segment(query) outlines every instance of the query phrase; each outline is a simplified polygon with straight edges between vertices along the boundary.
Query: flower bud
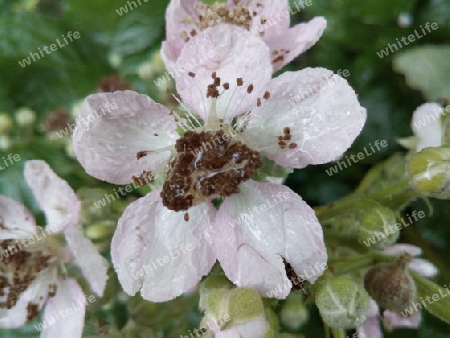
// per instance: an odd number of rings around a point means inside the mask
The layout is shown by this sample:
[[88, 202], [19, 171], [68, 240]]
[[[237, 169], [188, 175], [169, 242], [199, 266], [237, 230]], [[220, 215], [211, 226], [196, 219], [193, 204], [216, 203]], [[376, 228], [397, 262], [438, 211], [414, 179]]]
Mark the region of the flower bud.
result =
[[369, 309], [369, 302], [370, 298], [366, 291], [358, 284], [346, 277], [342, 276], [333, 277], [325, 281], [320, 286], [316, 294], [316, 304], [324, 322], [329, 326], [333, 328], [350, 329], [360, 326], [365, 320]]
[[413, 280], [407, 271], [407, 267], [412, 258], [409, 254], [405, 254], [392, 264], [381, 264], [370, 269], [366, 274], [364, 278], [364, 287], [372, 298], [376, 301], [380, 308], [398, 312], [402, 311], [409, 306], [414, 300], [416, 296], [416, 287]]
[[214, 337], [219, 332], [224, 333], [226, 332], [231, 335], [236, 334], [242, 329], [252, 333], [256, 337], [262, 337], [266, 334], [270, 335], [270, 325], [266, 322], [264, 305], [258, 292], [252, 289], [242, 288], [236, 288], [232, 289], [224, 288], [219, 288], [215, 289], [209, 289], [207, 293], [207, 297], [201, 300], [202, 306], [205, 310], [205, 316], [201, 323], [200, 331], [207, 337]]
[[395, 243], [399, 236], [399, 230], [396, 226], [396, 217], [393, 211], [390, 209], [380, 205], [369, 210], [363, 215], [360, 221], [360, 227], [358, 233], [358, 242], [367, 246], [375, 250], [383, 250]]
[[410, 183], [416, 190], [425, 195], [441, 199], [450, 199], [450, 148], [444, 147], [435, 148], [433, 147], [424, 149], [418, 153], [414, 154], [410, 159], [408, 163], [408, 171], [410, 178]]
[[0, 133], [3, 133], [9, 131], [13, 126], [13, 122], [9, 115], [5, 113], [0, 113]]
[[303, 298], [300, 294], [292, 292], [287, 298], [285, 302], [282, 307], [281, 314], [281, 320], [282, 324], [290, 330], [294, 331], [298, 329], [308, 321], [309, 317], [309, 312], [303, 302]]
[[0, 150], [4, 150], [5, 151], [11, 148], [12, 144], [11, 138], [8, 136], [4, 135], [0, 135]]
[[36, 115], [35, 112], [28, 108], [24, 107], [16, 111], [15, 115], [16, 121], [19, 126], [28, 126], [34, 123], [36, 119]]

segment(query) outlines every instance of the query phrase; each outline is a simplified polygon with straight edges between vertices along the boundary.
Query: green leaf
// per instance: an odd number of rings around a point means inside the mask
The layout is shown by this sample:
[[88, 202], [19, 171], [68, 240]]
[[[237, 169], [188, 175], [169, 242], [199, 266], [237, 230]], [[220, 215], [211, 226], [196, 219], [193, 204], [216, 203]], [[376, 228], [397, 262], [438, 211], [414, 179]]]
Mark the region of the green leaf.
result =
[[447, 0], [434, 0], [426, 2], [420, 12], [419, 23], [423, 24], [427, 22], [435, 22], [439, 25], [439, 29], [434, 32], [435, 35], [442, 39], [442, 41], [448, 41], [448, 34], [450, 34], [450, 2]]
[[97, 40], [105, 44], [109, 44], [113, 36], [117, 29], [117, 24], [121, 16], [115, 11], [120, 9], [123, 6], [127, 6], [127, 2], [123, 0], [93, 1], [89, 0], [65, 0], [63, 8], [63, 19], [74, 24], [84, 31], [87, 32], [94, 32]]
[[416, 273], [411, 272], [411, 274], [416, 283], [418, 295], [422, 301], [417, 302], [422, 308], [424, 303], [426, 304], [425, 309], [429, 312], [442, 320], [450, 325], [450, 298], [445, 298], [450, 296], [450, 288], [443, 288]]
[[[66, 24], [54, 18], [45, 16], [32, 12], [21, 13], [13, 12], [5, 12], [0, 15], [0, 72], [2, 76], [2, 82], [7, 84], [6, 95], [14, 102], [16, 107], [27, 106], [38, 111], [62, 106], [69, 107], [73, 101], [79, 99], [96, 90], [97, 83], [104, 74], [110, 71], [102, 49], [93, 43], [88, 34], [80, 33], [79, 39], [64, 39], [69, 31], [75, 32], [76, 28], [66, 27]], [[45, 47], [53, 44], [57, 46], [56, 50], [52, 51], [48, 48], [49, 53], [45, 53]], [[23, 59], [28, 60], [28, 66], [23, 63]], [[18, 62], [22, 62], [23, 68]]]
[[416, 0], [398, 0], [394, 1], [388, 0], [366, 1], [337, 0], [341, 10], [353, 16], [357, 16], [367, 22], [376, 23], [384, 23], [388, 21], [396, 19], [401, 12], [406, 12], [412, 9], [415, 4]]
[[443, 46], [424, 46], [413, 48], [395, 56], [393, 65], [395, 70], [400, 73], [404, 74], [409, 85], [413, 88], [420, 90], [428, 100], [433, 101], [445, 98], [450, 99], [450, 45]]
[[137, 69], [142, 63], [147, 62], [151, 59], [151, 52], [160, 38], [163, 38], [164, 28], [165, 11], [169, 0], [165, 0], [154, 3], [146, 3], [141, 0], [142, 5], [121, 16], [116, 25], [116, 30], [111, 42], [111, 54], [114, 58], [119, 60], [119, 68], [122, 73], [129, 74], [137, 73]]

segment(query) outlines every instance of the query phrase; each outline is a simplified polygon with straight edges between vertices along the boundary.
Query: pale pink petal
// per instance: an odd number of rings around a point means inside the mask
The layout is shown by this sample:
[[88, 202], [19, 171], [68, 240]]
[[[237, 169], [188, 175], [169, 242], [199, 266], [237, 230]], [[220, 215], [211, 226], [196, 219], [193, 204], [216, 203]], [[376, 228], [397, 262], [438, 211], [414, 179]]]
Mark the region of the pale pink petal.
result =
[[203, 276], [209, 272], [215, 261], [212, 241], [207, 232], [211, 225], [216, 212], [213, 206], [209, 203], [203, 203], [188, 210], [189, 220], [185, 220], [185, 212], [175, 212], [163, 207], [160, 196], [160, 190], [156, 190], [129, 205], [120, 219], [112, 241], [112, 260], [120, 281], [125, 292], [133, 296], [142, 287], [141, 291], [143, 298], [155, 302], [168, 301], [193, 288]]
[[372, 338], [383, 338], [383, 337], [380, 325], [379, 316], [379, 308], [376, 302], [372, 299], [370, 299], [369, 308], [365, 322], [359, 327], [356, 329], [358, 334], [359, 334], [363, 337]]
[[0, 227], [0, 239], [17, 239], [26, 238], [35, 233], [37, 229], [36, 228], [34, 216], [30, 212], [24, 205], [5, 196], [0, 195], [0, 223], [2, 223], [2, 227]]
[[379, 308], [376, 302], [371, 298], [370, 299], [369, 304], [369, 308], [367, 314], [368, 317], [379, 317]]
[[[242, 136], [256, 149], [281, 166], [297, 168], [302, 168], [310, 164], [322, 164], [336, 159], [348, 149], [361, 131], [366, 119], [366, 110], [360, 106], [355, 92], [348, 84], [346, 80], [326, 69], [320, 68], [308, 68], [295, 72], [286, 72], [271, 81], [267, 88], [270, 93], [270, 99], [263, 101], [261, 107], [253, 109], [248, 119], [248, 126]], [[278, 137], [283, 135], [286, 127], [290, 128], [291, 139], [286, 142], [285, 148], [280, 147]]]
[[409, 268], [422, 276], [427, 277], [433, 277], [437, 275], [438, 271], [437, 267], [428, 261], [424, 259], [417, 258], [412, 260], [408, 266]]
[[[279, 38], [288, 30], [290, 23], [290, 18], [289, 5], [287, 0], [266, 0], [261, 2], [249, 0], [245, 0], [240, 3], [249, 10], [250, 15], [257, 14], [253, 19], [250, 31], [260, 37], [270, 45], [269, 41], [274, 41]], [[234, 0], [229, 0], [227, 4], [231, 4]]]
[[356, 329], [357, 333], [362, 337], [373, 338], [383, 338], [383, 335], [381, 330], [380, 323], [378, 317], [374, 316], [368, 316], [367, 318], [361, 326]]
[[412, 315], [406, 318], [400, 314], [388, 310], [384, 310], [384, 319], [383, 323], [386, 330], [390, 331], [395, 328], [419, 328], [422, 318], [420, 311], [415, 313]]
[[418, 107], [414, 112], [412, 117], [411, 126], [414, 133], [419, 139], [417, 147], [417, 151], [427, 147], [438, 147], [442, 145], [443, 132], [441, 122], [441, 117], [444, 112], [442, 106], [436, 103], [425, 103]]
[[83, 291], [76, 281], [72, 279], [68, 279], [59, 281], [56, 295], [48, 300], [44, 311], [43, 322], [47, 323], [46, 327], [42, 330], [41, 338], [53, 338], [57, 337], [72, 338], [78, 338], [82, 336], [84, 324], [86, 303], [86, 297]]
[[190, 33], [193, 29], [197, 29], [194, 24], [181, 23], [189, 16], [195, 19], [199, 16], [194, 5], [201, 2], [194, 0], [172, 0], [169, 5], [166, 12], [166, 35], [167, 41], [166, 50], [170, 50], [170, 53], [166, 54], [169, 58], [168, 59], [172, 61], [176, 61], [186, 41], [182, 37], [182, 32]]
[[313, 46], [319, 39], [322, 35], [327, 25], [326, 20], [322, 17], [315, 17], [309, 22], [296, 25], [285, 32], [268, 41], [266, 40], [272, 52], [272, 60], [274, 68], [274, 71], [277, 71], [290, 62], [295, 58]]
[[45, 161], [38, 160], [26, 161], [24, 172], [26, 181], [32, 190], [35, 197], [45, 214], [47, 222], [51, 229], [57, 229], [57, 232], [61, 231], [67, 227], [75, 226], [79, 220], [79, 216], [81, 205], [75, 193], [68, 183], [57, 175], [54, 172]]
[[77, 227], [73, 227], [68, 229], [64, 232], [66, 240], [75, 260], [75, 264], [80, 268], [84, 276], [89, 283], [92, 289], [98, 296], [102, 296], [105, 288], [108, 277], [107, 275], [108, 263], [106, 259], [100, 255], [92, 242], [84, 236], [81, 229]]
[[286, 259], [298, 275], [313, 283], [322, 273], [326, 265], [327, 255], [323, 239], [322, 229], [312, 209], [297, 195], [285, 186], [269, 183], [263, 183], [250, 181], [240, 185], [241, 192], [226, 198], [220, 208], [214, 226], [213, 238], [216, 246], [217, 257], [228, 278], [239, 287], [248, 287], [256, 289], [265, 297], [285, 298], [289, 292], [289, 288], [280, 287], [286, 284], [287, 278], [282, 258]]
[[[147, 96], [131, 91], [120, 91], [112, 93], [98, 93], [87, 97], [82, 108], [73, 136], [73, 145], [77, 158], [88, 174], [105, 181], [116, 184], [127, 184], [131, 182], [133, 175], [138, 177], [145, 171], [155, 172], [167, 162], [171, 152], [160, 150], [173, 145], [178, 137], [174, 117], [170, 115], [169, 109], [153, 101]], [[154, 151], [138, 160], [136, 155], [140, 151]], [[110, 108], [105, 108], [106, 104]]]
[[[257, 98], [262, 96], [271, 77], [272, 69], [270, 62], [270, 50], [264, 42], [246, 30], [233, 25], [221, 24], [212, 28], [208, 28], [186, 43], [177, 62], [177, 70], [175, 74], [177, 89], [184, 102], [204, 119], [210, 119], [214, 116], [212, 112], [216, 112], [216, 117], [228, 120], [247, 111], [256, 105]], [[213, 71], [221, 80], [221, 84], [218, 90], [220, 95], [217, 99], [207, 98], [207, 88], [215, 81], [212, 77]], [[243, 78], [243, 86], [237, 85], [237, 78]], [[229, 83], [229, 90], [223, 88], [223, 83]], [[246, 90], [253, 83], [253, 91]], [[189, 72], [195, 73], [195, 77], [189, 76]]]
[[422, 249], [419, 247], [410, 244], [398, 243], [397, 243], [388, 248], [383, 251], [384, 254], [392, 255], [396, 255], [401, 253], [404, 252], [409, 253], [412, 257], [418, 256], [422, 254]]
[[163, 41], [161, 46], [160, 55], [163, 62], [167, 70], [170, 74], [175, 74], [176, 68], [176, 61], [179, 55], [179, 51], [178, 54], [176, 50], [168, 41]]

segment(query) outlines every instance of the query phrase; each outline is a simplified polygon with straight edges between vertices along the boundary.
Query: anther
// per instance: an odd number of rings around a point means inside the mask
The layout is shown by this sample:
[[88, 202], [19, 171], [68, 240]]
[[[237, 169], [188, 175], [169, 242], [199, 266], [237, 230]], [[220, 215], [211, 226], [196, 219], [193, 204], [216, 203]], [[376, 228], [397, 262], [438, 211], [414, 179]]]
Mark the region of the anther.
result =
[[227, 90], [229, 89], [229, 83], [227, 82], [223, 84], [224, 89]]
[[247, 90], [248, 94], [252, 93], [254, 87], [253, 84], [250, 84], [247, 88]]
[[184, 219], [187, 223], [189, 220], [189, 215], [190, 214], [186, 213], [184, 215]]
[[137, 160], [139, 160], [144, 157], [147, 156], [150, 151], [139, 151], [136, 155]]
[[289, 144], [289, 146], [290, 149], [294, 149], [298, 146], [297, 145], [296, 143], [293, 143]]
[[268, 91], [266, 91], [263, 96], [264, 99], [268, 100], [270, 97], [270, 92]]
[[243, 80], [242, 78], [237, 78], [237, 86], [243, 86], [244, 81]]
[[193, 78], [194, 78], [196, 74], [192, 72], [189, 72], [188, 75]]
[[285, 56], [281, 55], [276, 58], [272, 60], [272, 63], [275, 63], [284, 61], [284, 57]]

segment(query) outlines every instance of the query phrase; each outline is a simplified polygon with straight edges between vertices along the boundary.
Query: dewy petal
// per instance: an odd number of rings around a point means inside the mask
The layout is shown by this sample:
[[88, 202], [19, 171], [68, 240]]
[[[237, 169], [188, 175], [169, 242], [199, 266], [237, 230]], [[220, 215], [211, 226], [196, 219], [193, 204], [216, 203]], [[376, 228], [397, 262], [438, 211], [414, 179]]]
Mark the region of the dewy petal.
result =
[[[85, 295], [81, 288], [75, 280], [71, 279], [59, 281], [56, 295], [48, 300], [44, 312], [43, 321], [47, 324], [42, 331], [41, 338], [53, 338], [57, 337], [72, 338], [78, 338], [82, 336], [84, 324], [86, 302]], [[65, 317], [61, 313], [65, 313]]]
[[277, 71], [290, 62], [295, 58], [313, 46], [319, 39], [322, 35], [327, 25], [326, 20], [322, 17], [316, 17], [308, 22], [299, 24], [289, 29], [281, 35], [276, 37], [266, 42], [272, 50], [272, 60], [274, 68], [274, 71]]
[[[116, 184], [127, 184], [131, 182], [133, 175], [138, 177], [145, 171], [157, 171], [162, 165], [166, 163], [170, 155], [170, 151], [157, 151], [173, 145], [178, 137], [175, 121], [168, 108], [156, 103], [147, 96], [131, 91], [120, 91], [112, 93], [100, 93], [88, 96], [85, 101], [74, 131], [73, 138], [74, 152], [87, 173], [99, 179]], [[136, 155], [140, 151], [155, 151], [138, 160]]]
[[185, 221], [185, 212], [173, 212], [162, 205], [159, 189], [150, 193], [129, 205], [120, 219], [112, 241], [112, 260], [120, 281], [125, 292], [133, 296], [142, 287], [141, 293], [143, 298], [155, 302], [168, 301], [193, 288], [203, 276], [209, 272], [215, 262], [212, 240], [209, 236], [208, 231], [212, 224], [216, 211], [210, 203], [203, 203], [188, 210], [189, 219]]
[[285, 298], [289, 292], [290, 287], [283, 288], [284, 284], [290, 286], [286, 274], [282, 258], [285, 258], [297, 274], [312, 283], [322, 274], [327, 261], [327, 254], [323, 239], [322, 229], [312, 209], [297, 195], [291, 190], [285, 186], [269, 183], [264, 183], [249, 181], [240, 185], [241, 192], [226, 198], [219, 210], [214, 226], [213, 238], [215, 242], [217, 256], [226, 275], [234, 283], [240, 287], [248, 287], [256, 289], [265, 297]]
[[384, 326], [386, 330], [390, 331], [395, 328], [419, 328], [422, 318], [420, 311], [415, 313], [407, 318], [404, 317], [400, 314], [387, 310], [385, 310], [383, 315], [384, 317]]
[[433, 277], [437, 275], [438, 271], [437, 267], [430, 262], [424, 259], [422, 259], [416, 258], [411, 261], [408, 266], [409, 268], [410, 269], [414, 271], [420, 275], [426, 277]]
[[37, 231], [34, 217], [28, 209], [22, 204], [5, 196], [0, 195], [0, 223], [4, 223], [0, 230], [0, 239], [17, 239], [26, 238], [35, 233]]
[[81, 229], [77, 227], [71, 227], [64, 232], [67, 243], [75, 259], [75, 264], [79, 266], [84, 276], [89, 283], [92, 289], [98, 296], [102, 297], [108, 277], [107, 274], [108, 264], [106, 259], [100, 255], [92, 242], [84, 236]]
[[[233, 25], [222, 24], [206, 29], [200, 33], [193, 39], [186, 43], [177, 62], [177, 70], [175, 74], [177, 89], [182, 98], [184, 103], [194, 110], [205, 120], [209, 120], [213, 103], [217, 100], [215, 109], [217, 118], [221, 118], [227, 121], [247, 111], [257, 104], [257, 97], [262, 97], [266, 85], [270, 80], [272, 72], [269, 48], [262, 40], [244, 29]], [[221, 83], [218, 89], [220, 94], [217, 99], [207, 98], [208, 85], [213, 84], [214, 80], [211, 75], [215, 72]], [[242, 78], [243, 82], [242, 86], [237, 85], [237, 78]], [[229, 89], [225, 91], [223, 84], [229, 83]], [[196, 75], [194, 77], [187, 75], [191, 72]], [[253, 85], [253, 90], [248, 89], [249, 85]]]
[[415, 135], [419, 138], [417, 148], [417, 152], [427, 147], [438, 147], [442, 145], [443, 133], [441, 123], [441, 117], [444, 112], [442, 106], [436, 103], [425, 103], [420, 106], [414, 111], [411, 123], [412, 129]]
[[[273, 41], [282, 36], [288, 29], [290, 24], [289, 5], [287, 0], [266, 0], [259, 3], [263, 6], [258, 6], [258, 1], [244, 0], [239, 3], [248, 8], [251, 16], [254, 12], [258, 14], [252, 18], [253, 19], [250, 31], [262, 38], [265, 42]], [[228, 0], [228, 4], [231, 5], [235, 0]], [[259, 34], [261, 31], [262, 35]]]
[[[294, 168], [302, 168], [310, 164], [322, 164], [336, 159], [348, 149], [361, 131], [366, 119], [366, 110], [360, 106], [355, 92], [348, 84], [346, 80], [326, 69], [320, 68], [307, 68], [296, 72], [286, 72], [271, 81], [267, 88], [270, 93], [270, 99], [263, 101], [261, 107], [253, 109], [248, 119], [248, 126], [243, 135], [253, 148], [282, 166]], [[283, 135], [284, 127], [290, 128], [291, 139], [285, 142], [286, 148], [280, 148], [278, 137]]]
[[54, 172], [45, 161], [38, 160], [26, 161], [24, 172], [26, 181], [32, 190], [35, 197], [44, 212], [46, 216], [47, 222], [51, 227], [56, 227], [58, 232], [63, 230], [64, 228], [74, 226], [78, 223], [79, 219], [81, 204], [72, 188], [68, 184], [67, 182], [54, 173]]

